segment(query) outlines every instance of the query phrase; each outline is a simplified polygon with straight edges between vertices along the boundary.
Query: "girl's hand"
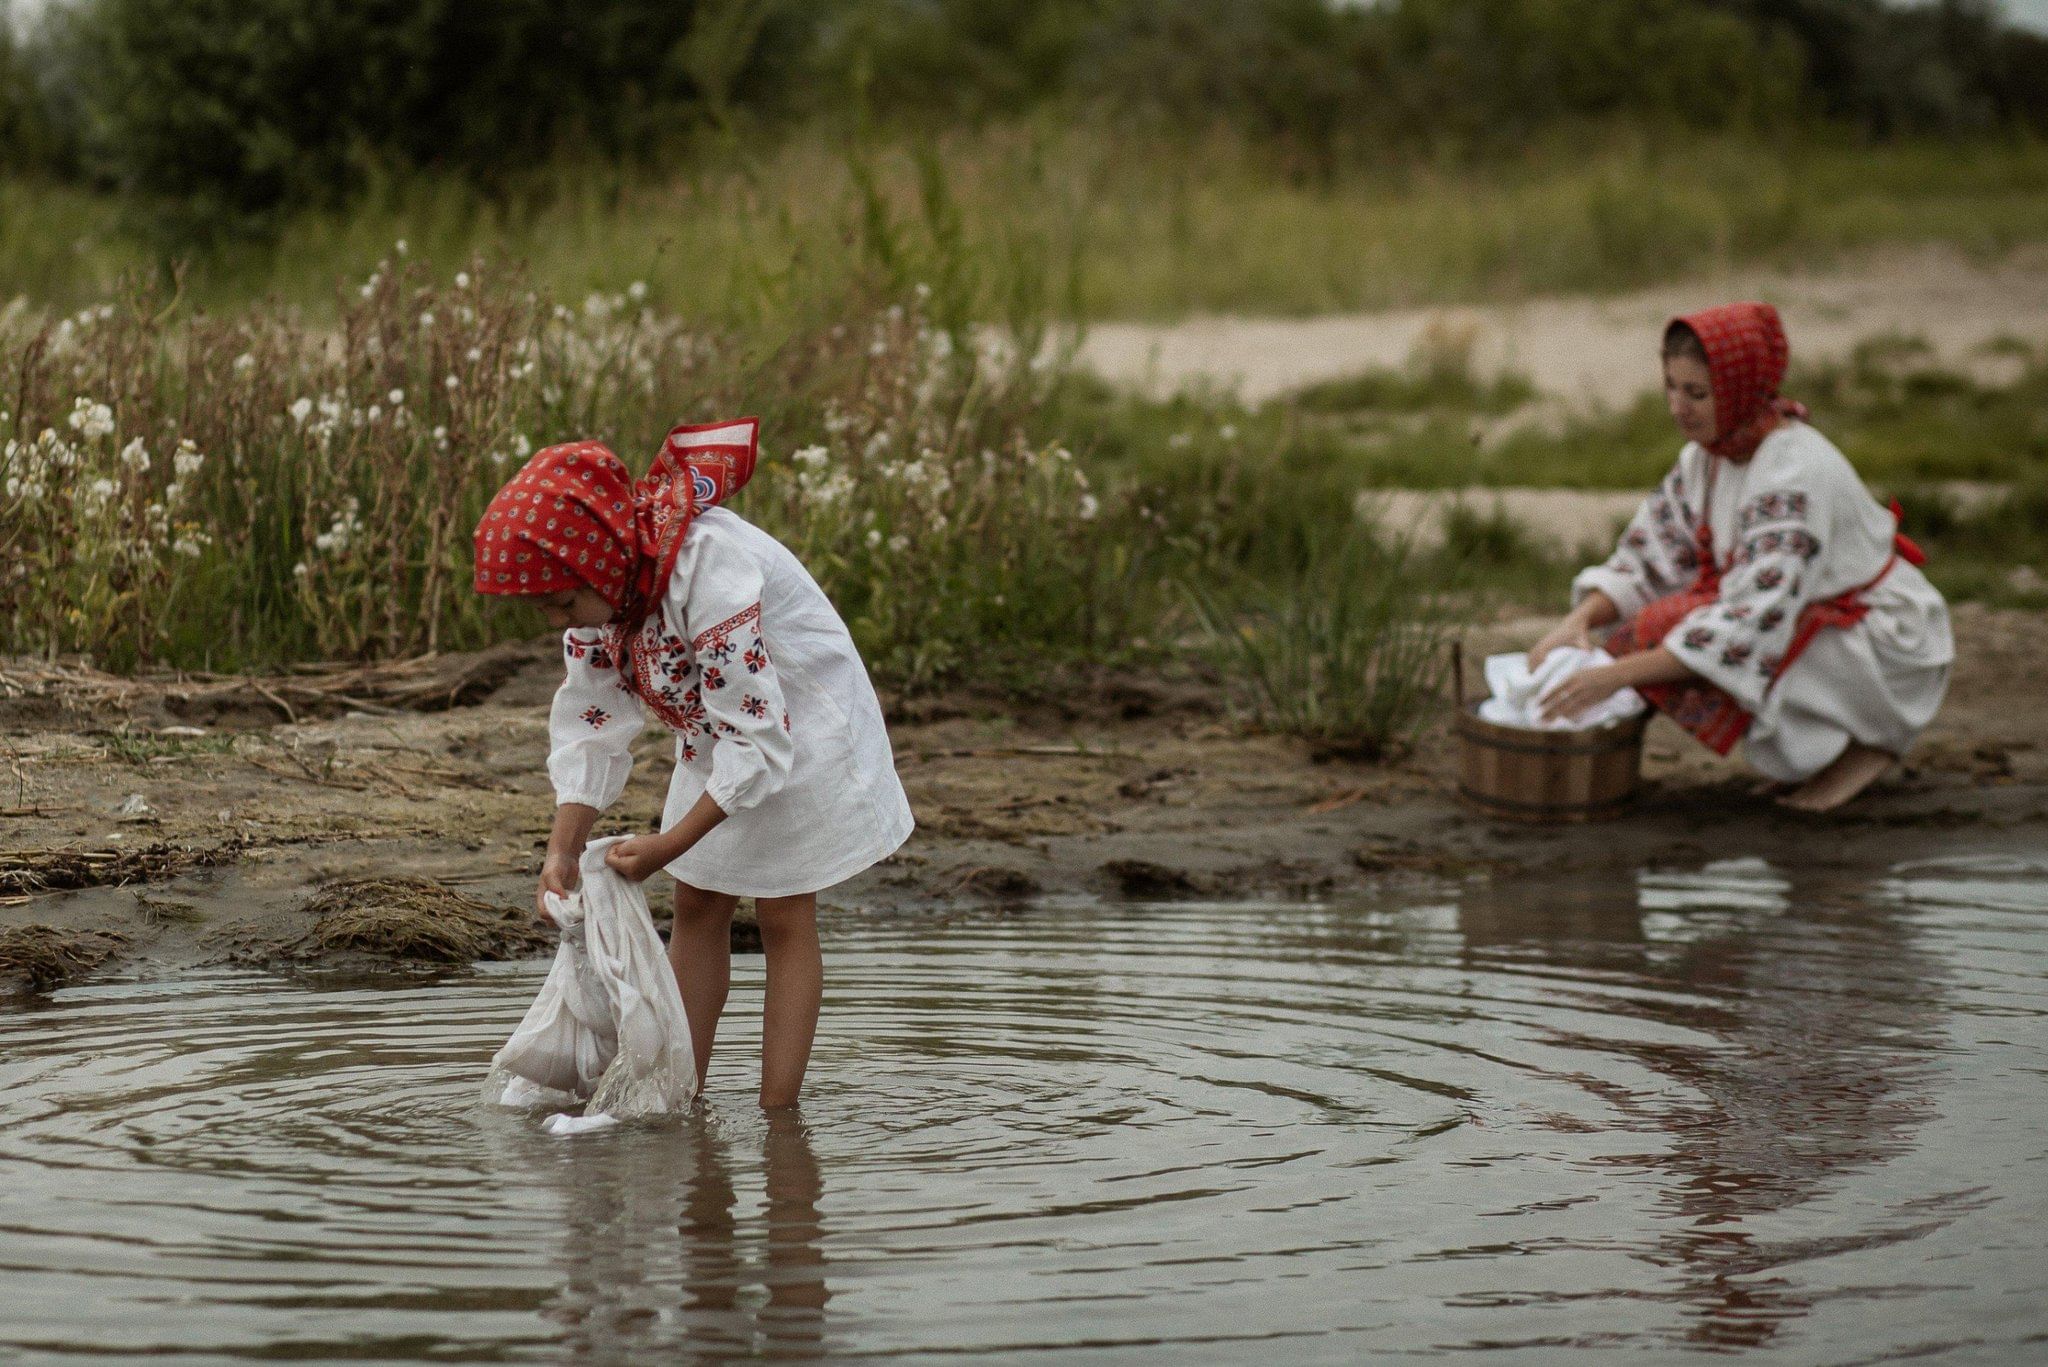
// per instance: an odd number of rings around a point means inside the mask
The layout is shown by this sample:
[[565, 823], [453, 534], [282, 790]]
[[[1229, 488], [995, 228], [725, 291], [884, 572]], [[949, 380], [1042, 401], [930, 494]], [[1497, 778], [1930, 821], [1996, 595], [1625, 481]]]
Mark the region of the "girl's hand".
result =
[[536, 911], [542, 922], [551, 925], [556, 924], [546, 905], [546, 897], [550, 892], [565, 898], [575, 891], [580, 882], [579, 856], [550, 849], [544, 859], [535, 901]]
[[1576, 718], [1612, 695], [1624, 686], [1610, 665], [1583, 670], [1566, 678], [1550, 690], [1541, 700], [1541, 714], [1546, 721]]
[[608, 847], [605, 855], [607, 866], [622, 877], [634, 882], [642, 882], [675, 858], [676, 854], [667, 841], [657, 835], [635, 835]]
[[1540, 667], [1552, 651], [1561, 647], [1574, 647], [1590, 651], [1593, 645], [1590, 627], [1575, 613], [1564, 619], [1536, 643], [1528, 653], [1528, 664], [1532, 671]]

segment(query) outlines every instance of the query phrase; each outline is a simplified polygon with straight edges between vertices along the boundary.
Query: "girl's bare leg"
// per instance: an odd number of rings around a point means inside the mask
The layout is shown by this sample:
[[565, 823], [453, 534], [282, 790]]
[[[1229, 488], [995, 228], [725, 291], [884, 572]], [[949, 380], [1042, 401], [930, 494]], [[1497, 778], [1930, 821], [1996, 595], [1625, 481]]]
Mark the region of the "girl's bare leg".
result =
[[675, 914], [670, 943], [670, 961], [678, 983], [692, 1036], [700, 1089], [704, 1085], [716, 1030], [729, 992], [731, 919], [738, 899], [733, 896], [697, 889], [678, 882], [674, 900]]
[[763, 1107], [793, 1106], [797, 1101], [813, 1042], [822, 996], [822, 957], [817, 936], [815, 894], [757, 900], [757, 907], [767, 971], [763, 1032], [763, 1057], [760, 1102]]
[[1852, 742], [1836, 760], [1794, 791], [1779, 799], [1780, 804], [1792, 809], [1818, 813], [1834, 810], [1860, 794], [1896, 762], [1897, 757], [1886, 751]]

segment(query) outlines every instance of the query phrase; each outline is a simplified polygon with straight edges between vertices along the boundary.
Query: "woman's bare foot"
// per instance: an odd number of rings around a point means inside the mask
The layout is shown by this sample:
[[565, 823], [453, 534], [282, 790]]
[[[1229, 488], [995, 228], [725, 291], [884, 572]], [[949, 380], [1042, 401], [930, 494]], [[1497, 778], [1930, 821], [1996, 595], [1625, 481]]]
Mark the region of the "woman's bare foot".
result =
[[1896, 762], [1896, 756], [1885, 751], [1853, 742], [1835, 761], [1794, 791], [1779, 799], [1780, 805], [1796, 810], [1819, 813], [1834, 810], [1860, 794]]

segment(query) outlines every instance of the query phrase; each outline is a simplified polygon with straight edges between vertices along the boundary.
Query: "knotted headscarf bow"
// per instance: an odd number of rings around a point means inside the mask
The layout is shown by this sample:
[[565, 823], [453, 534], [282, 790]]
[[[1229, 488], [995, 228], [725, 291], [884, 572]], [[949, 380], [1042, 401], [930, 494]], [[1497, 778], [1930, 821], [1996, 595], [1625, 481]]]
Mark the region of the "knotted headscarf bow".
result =
[[1770, 304], [1745, 301], [1674, 318], [1695, 332], [1705, 350], [1714, 393], [1717, 436], [1706, 446], [1711, 453], [1739, 463], [1753, 455], [1762, 439], [1789, 418], [1804, 420], [1809, 414], [1804, 406], [1779, 396], [1778, 389], [1789, 363], [1789, 344], [1777, 309]]
[[668, 434], [647, 476], [635, 482], [612, 450], [595, 441], [552, 446], [536, 453], [493, 498], [475, 531], [475, 590], [496, 595], [537, 596], [585, 586], [597, 592], [615, 611], [614, 621], [632, 628], [644, 618], [670, 577], [690, 523], [703, 511], [721, 503], [752, 477], [758, 449], [758, 419], [744, 418], [731, 423], [677, 426]]

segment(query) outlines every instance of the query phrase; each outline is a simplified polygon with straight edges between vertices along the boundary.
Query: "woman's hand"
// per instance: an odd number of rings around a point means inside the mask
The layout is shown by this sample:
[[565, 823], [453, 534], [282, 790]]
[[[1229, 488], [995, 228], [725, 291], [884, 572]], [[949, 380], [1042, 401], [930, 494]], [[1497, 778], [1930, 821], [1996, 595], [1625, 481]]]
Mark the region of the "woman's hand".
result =
[[1528, 651], [1528, 667], [1533, 671], [1540, 668], [1546, 658], [1555, 650], [1562, 647], [1573, 647], [1589, 651], [1593, 646], [1590, 627], [1575, 613], [1560, 621]]
[[629, 837], [609, 847], [605, 853], [607, 866], [622, 877], [634, 882], [642, 882], [676, 858], [679, 853], [665, 836], [648, 834]]
[[1608, 698], [1627, 685], [1614, 666], [1602, 666], [1582, 670], [1567, 677], [1546, 693], [1540, 701], [1542, 717], [1548, 721], [1576, 718]]
[[556, 924], [547, 907], [546, 900], [549, 892], [565, 898], [574, 892], [580, 882], [580, 856], [551, 848], [544, 859], [535, 901], [537, 915], [546, 924]]

